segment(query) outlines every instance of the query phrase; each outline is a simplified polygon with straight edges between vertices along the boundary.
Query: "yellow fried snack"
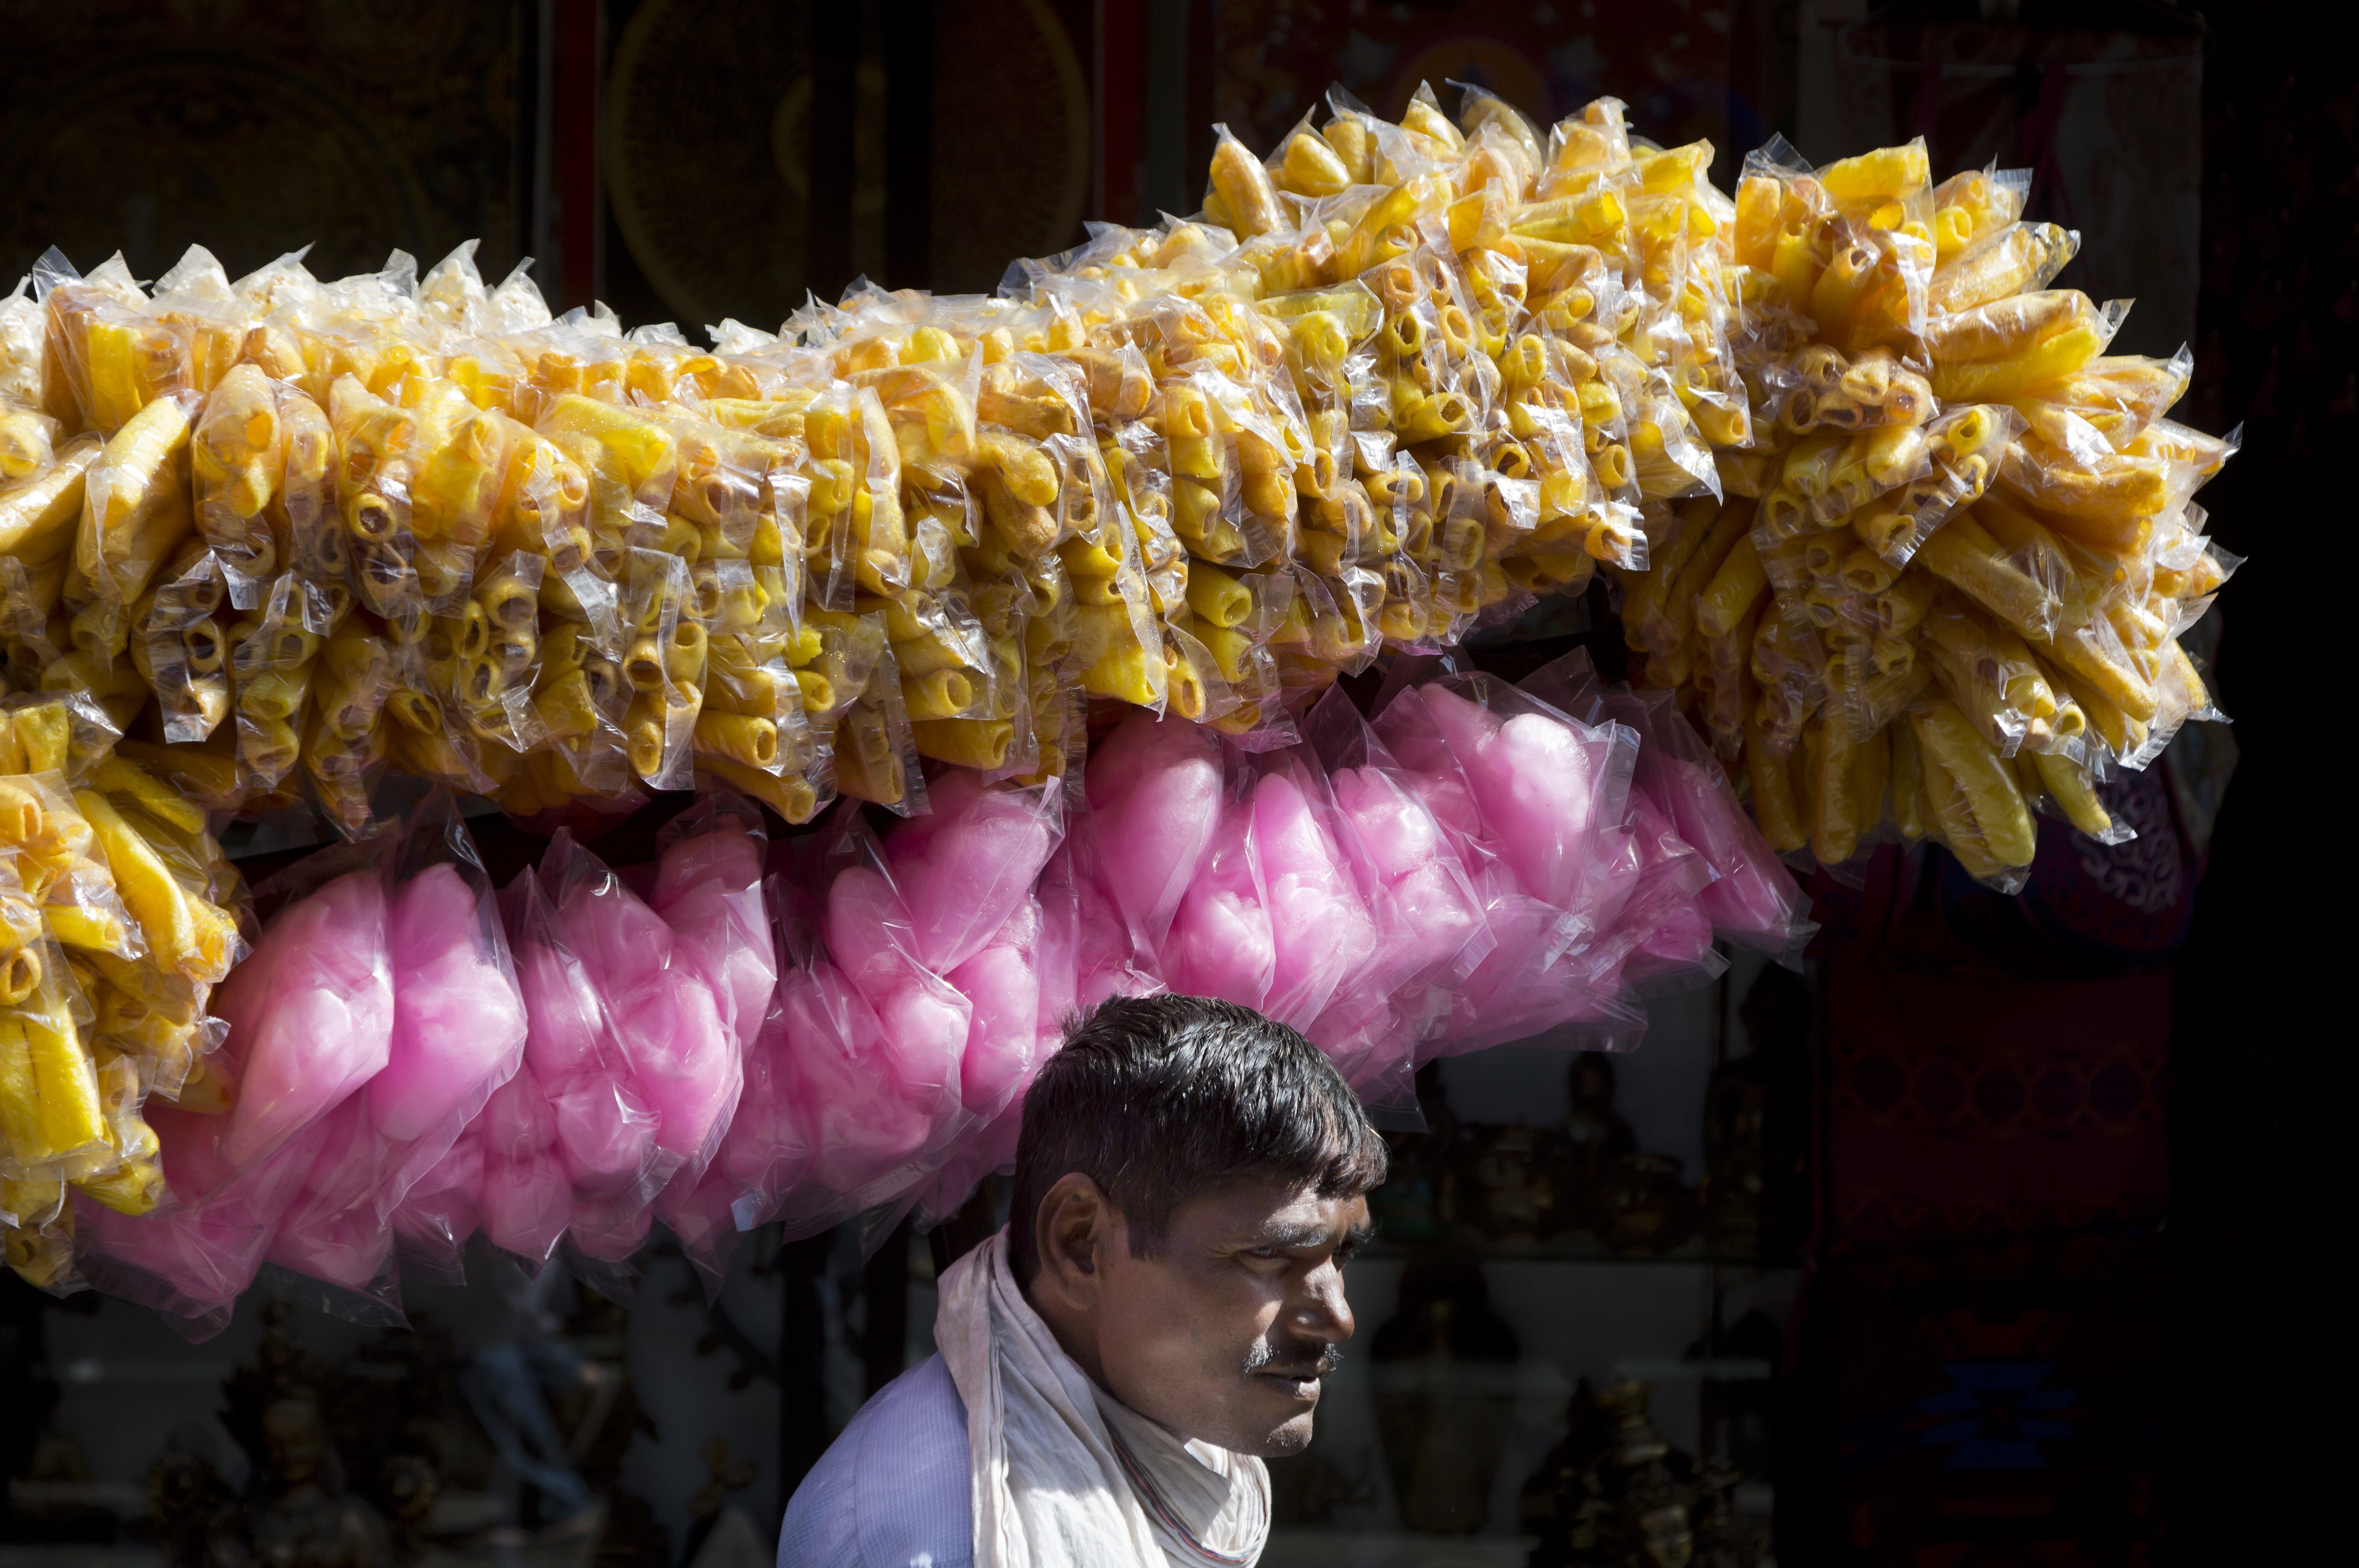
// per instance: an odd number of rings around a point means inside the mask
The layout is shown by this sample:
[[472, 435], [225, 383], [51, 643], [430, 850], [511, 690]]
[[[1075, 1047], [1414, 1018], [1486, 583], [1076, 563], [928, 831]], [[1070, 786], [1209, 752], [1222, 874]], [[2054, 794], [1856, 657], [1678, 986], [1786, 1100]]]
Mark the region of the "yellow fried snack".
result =
[[[396, 768], [491, 796], [527, 821], [627, 811], [646, 789], [727, 783], [804, 821], [836, 792], [919, 810], [918, 759], [1038, 779], [1064, 768], [1092, 702], [1141, 704], [1245, 736], [1274, 735], [1332, 682], [1388, 653], [1431, 653], [1541, 597], [1610, 579], [1642, 683], [1671, 693], [1743, 774], [1775, 843], [1850, 856], [1890, 822], [2006, 868], [1985, 826], [1940, 813], [1913, 707], [1947, 702], [1986, 746], [2140, 763], [2209, 700], [2177, 645], [2234, 563], [2207, 545], [2193, 495], [2231, 450], [2166, 418], [2190, 365], [2104, 354], [2121, 312], [2052, 284], [2077, 238], [2026, 218], [2019, 170], [1936, 176], [1920, 140], [1810, 170], [1773, 146], [1723, 195], [1706, 144], [1653, 147], [1603, 99], [1544, 130], [1491, 92], [1468, 91], [1454, 119], [1423, 86], [1392, 123], [1342, 97], [1266, 149], [1217, 131], [1201, 212], [1139, 228], [1101, 224], [1072, 252], [1018, 263], [991, 299], [862, 289], [766, 331], [723, 322], [707, 350], [671, 330], [550, 315], [524, 279], [486, 287], [464, 247], [433, 268], [321, 283], [290, 262], [191, 298], [192, 260], [152, 299], [118, 261], [13, 309], [0, 422], [0, 640], [11, 689], [82, 698], [159, 782], [209, 811], [266, 812], [307, 800], [347, 833], [370, 831], [375, 780]], [[177, 860], [149, 861], [87, 809], [125, 915], [71, 901], [50, 921], [77, 954], [146, 942], [158, 974], [206, 974], [233, 942]], [[161, 832], [168, 808], [98, 786], [121, 816]], [[2070, 780], [2040, 777], [2039, 794], [2093, 823]]]
[[[1930, 184], [1920, 147], [1885, 148], [1815, 171], [1763, 154], [1751, 160], [1730, 205], [1721, 289], [1738, 314], [1731, 349], [1756, 401], [1750, 435], [1740, 441], [1699, 419], [1725, 492], [1758, 499], [1746, 543], [1697, 572], [1691, 558], [1709, 538], [1677, 510], [1649, 517], [1647, 564], [1618, 572], [1625, 640], [1645, 660], [1637, 680], [1669, 691], [1745, 769], [1756, 818], [1781, 851], [1809, 844], [1821, 858], [1855, 855], [1879, 824], [1854, 819], [1872, 808], [1904, 842], [1930, 835], [1995, 886], [2016, 887], [2036, 844], [2021, 800], [2044, 798], [2080, 831], [2106, 839], [2117, 832], [2090, 783], [2095, 757], [2138, 768], [2209, 698], [2178, 642], [2232, 561], [2201, 539], [2202, 510], [2189, 499], [2234, 448], [2163, 417], [2184, 390], [2192, 362], [2104, 354], [2125, 310], [2049, 285], [2078, 247], [2077, 234], [2023, 220], [2024, 176], [1993, 169]], [[1854, 760], [1881, 755], [1886, 783], [1880, 807], [1857, 807]], [[1615, 411], [1601, 392], [1598, 423]]]

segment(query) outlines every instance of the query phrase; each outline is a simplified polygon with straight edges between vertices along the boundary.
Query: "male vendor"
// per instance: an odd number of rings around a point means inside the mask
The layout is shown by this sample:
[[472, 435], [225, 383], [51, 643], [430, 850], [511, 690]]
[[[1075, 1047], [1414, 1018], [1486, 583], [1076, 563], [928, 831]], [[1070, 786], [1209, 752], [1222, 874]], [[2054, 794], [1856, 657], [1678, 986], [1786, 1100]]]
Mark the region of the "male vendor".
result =
[[798, 1489], [784, 1519], [778, 1568], [1199, 1568], [1256, 1563], [1269, 1530], [1269, 1484], [1263, 1458], [1299, 1453], [1309, 1442], [1321, 1384], [1353, 1330], [1341, 1269], [1367, 1229], [1366, 1192], [1386, 1175], [1386, 1149], [1334, 1067], [1296, 1031], [1225, 1001], [1159, 995], [1101, 1004], [1043, 1065], [1024, 1105], [1009, 1225], [952, 1266], [942, 1279], [935, 1339], [941, 1350], [871, 1399]]

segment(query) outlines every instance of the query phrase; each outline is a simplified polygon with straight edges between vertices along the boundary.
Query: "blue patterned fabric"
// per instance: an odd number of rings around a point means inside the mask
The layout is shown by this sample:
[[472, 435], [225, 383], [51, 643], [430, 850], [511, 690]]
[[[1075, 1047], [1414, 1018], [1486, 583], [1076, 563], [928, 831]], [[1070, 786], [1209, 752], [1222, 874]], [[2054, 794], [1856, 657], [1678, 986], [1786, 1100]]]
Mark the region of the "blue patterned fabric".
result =
[[973, 1519], [971, 1465], [965, 1409], [945, 1364], [938, 1354], [901, 1375], [867, 1402], [799, 1486], [786, 1513], [778, 1549], [777, 1568], [972, 1568]]

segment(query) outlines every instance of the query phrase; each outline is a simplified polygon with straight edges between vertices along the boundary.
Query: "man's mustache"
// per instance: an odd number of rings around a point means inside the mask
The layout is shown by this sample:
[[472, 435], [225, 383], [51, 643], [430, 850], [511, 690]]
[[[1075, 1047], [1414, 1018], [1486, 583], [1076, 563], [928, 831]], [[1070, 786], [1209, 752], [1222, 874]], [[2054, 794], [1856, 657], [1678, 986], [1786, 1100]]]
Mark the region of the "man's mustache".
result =
[[1245, 1359], [1243, 1370], [1248, 1376], [1263, 1374], [1325, 1377], [1338, 1370], [1344, 1356], [1338, 1345], [1309, 1340], [1294, 1342], [1282, 1346], [1266, 1340], [1256, 1344]]

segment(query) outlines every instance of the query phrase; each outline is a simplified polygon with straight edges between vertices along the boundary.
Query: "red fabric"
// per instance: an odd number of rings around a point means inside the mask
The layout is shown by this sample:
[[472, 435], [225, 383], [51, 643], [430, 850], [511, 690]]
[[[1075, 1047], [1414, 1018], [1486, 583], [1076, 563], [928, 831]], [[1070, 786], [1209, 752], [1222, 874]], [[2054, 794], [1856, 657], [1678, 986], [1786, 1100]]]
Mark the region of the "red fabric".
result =
[[1827, 1181], [1822, 1242], [1826, 1252], [2106, 1225], [2144, 1225], [2160, 1220], [2168, 1191], [2166, 1111], [2170, 978], [2166, 971], [2081, 981], [2017, 980], [1945, 942], [1947, 952], [1897, 951], [1861, 962], [1829, 964], [1823, 982]]

